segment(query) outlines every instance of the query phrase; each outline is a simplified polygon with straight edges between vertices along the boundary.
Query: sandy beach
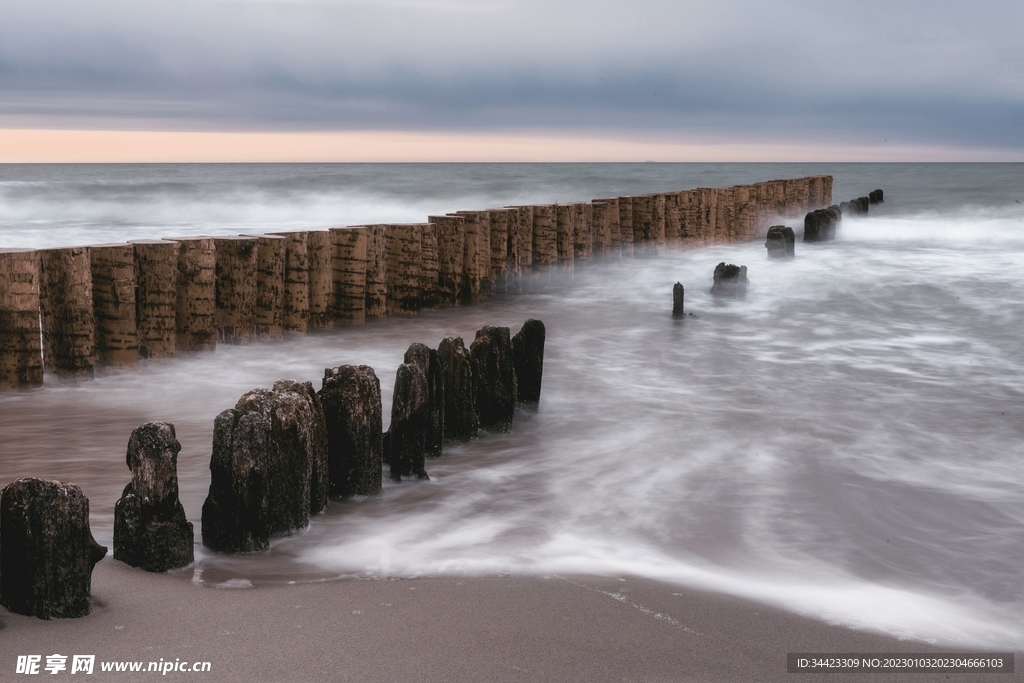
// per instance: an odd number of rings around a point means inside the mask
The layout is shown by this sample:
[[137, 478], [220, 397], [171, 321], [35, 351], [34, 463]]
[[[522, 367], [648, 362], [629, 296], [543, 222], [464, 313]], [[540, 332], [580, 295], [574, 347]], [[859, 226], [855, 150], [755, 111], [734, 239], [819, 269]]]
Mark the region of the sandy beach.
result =
[[[0, 611], [3, 657], [0, 680], [25, 680], [14, 672], [17, 655], [69, 654], [95, 654], [96, 664], [92, 680], [149, 680], [157, 673], [100, 672], [102, 661], [157, 661], [210, 662], [210, 672], [165, 674], [170, 679], [214, 681], [753, 681], [811, 680], [846, 681], [940, 680], [926, 674], [788, 674], [786, 652], [870, 653], [875, 652], [943, 652], [920, 642], [898, 640], [824, 624], [750, 602], [629, 577], [553, 576], [539, 578], [514, 576], [333, 581], [262, 588], [217, 589], [192, 584], [192, 570], [170, 575], [150, 575], [108, 558], [97, 565], [93, 580], [93, 612], [83, 619], [46, 621]], [[1010, 681], [1020, 674], [954, 674], [941, 676], [941, 681]]]

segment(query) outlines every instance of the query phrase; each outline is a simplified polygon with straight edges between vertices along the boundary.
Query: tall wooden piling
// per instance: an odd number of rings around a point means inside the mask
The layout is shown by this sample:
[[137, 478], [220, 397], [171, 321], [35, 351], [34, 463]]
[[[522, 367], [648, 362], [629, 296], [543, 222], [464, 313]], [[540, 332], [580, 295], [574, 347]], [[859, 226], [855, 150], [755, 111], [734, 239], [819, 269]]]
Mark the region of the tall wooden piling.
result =
[[256, 235], [257, 243], [257, 285], [254, 334], [257, 339], [266, 339], [275, 340], [283, 337], [283, 319], [286, 249], [287, 241], [285, 237], [277, 235]]
[[386, 226], [379, 224], [366, 226], [367, 242], [366, 271], [365, 300], [365, 315], [366, 319], [382, 317], [387, 314], [387, 283], [385, 241]]
[[428, 221], [435, 226], [438, 261], [437, 293], [439, 305], [457, 305], [463, 301], [463, 277], [465, 261], [465, 218], [461, 216], [429, 216]]
[[93, 311], [91, 266], [88, 246], [67, 248], [39, 250], [39, 281], [40, 311], [42, 323], [43, 361], [45, 370], [65, 379], [93, 378], [95, 361], [95, 319]]
[[679, 204], [680, 196], [680, 192], [671, 192], [663, 195], [664, 199], [664, 238], [667, 245], [674, 246], [678, 245], [680, 237], [680, 209]]
[[127, 366], [137, 364], [139, 359], [139, 341], [137, 328], [136, 273], [134, 245], [127, 243], [91, 245], [90, 254], [94, 316], [96, 320], [95, 339], [97, 365], [114, 366]]
[[490, 268], [490, 217], [488, 211], [460, 211], [452, 215], [462, 216], [464, 220], [464, 237], [462, 296], [464, 302], [475, 302], [483, 296], [489, 296], [493, 289]]
[[573, 236], [573, 252], [575, 260], [588, 261], [593, 258], [594, 245], [593, 232], [593, 206], [588, 202], [578, 202], [569, 205]]
[[132, 242], [135, 250], [136, 280], [137, 284], [136, 299], [139, 357], [144, 358], [161, 358], [174, 356], [176, 352], [177, 322], [177, 289], [179, 244], [175, 241], [161, 240], [138, 240]]
[[618, 208], [619, 250], [622, 257], [632, 256], [634, 252], [635, 236], [633, 218], [633, 206], [632, 197], [627, 196], [617, 197]]
[[334, 327], [334, 280], [333, 275], [334, 247], [330, 231], [310, 231], [307, 236], [307, 251], [309, 262], [309, 283], [308, 287], [309, 307], [308, 327], [310, 331]]
[[533, 213], [533, 226], [532, 259], [534, 270], [549, 268], [558, 263], [557, 219], [557, 205], [534, 205], [532, 209]]
[[255, 237], [214, 237], [216, 256], [216, 314], [218, 342], [227, 344], [242, 345], [251, 343], [255, 336], [257, 292], [258, 241]]
[[495, 293], [504, 294], [514, 290], [509, 290], [509, 280], [512, 262], [510, 250], [509, 227], [511, 209], [491, 209], [487, 211], [489, 217], [490, 265], [492, 286]]
[[666, 244], [666, 196], [660, 193], [651, 195], [651, 230], [650, 241], [654, 244], [656, 248], [660, 248]]
[[574, 261], [574, 252], [575, 238], [572, 211], [570, 205], [556, 205], [555, 210], [556, 233], [558, 265], [560, 270], [567, 272], [572, 272]]
[[416, 313], [421, 307], [421, 257], [422, 251], [421, 224], [390, 224], [385, 227], [385, 240], [387, 291], [387, 314], [392, 315], [407, 315]]
[[591, 224], [593, 236], [593, 254], [595, 258], [604, 258], [608, 256], [610, 249], [610, 233], [609, 216], [610, 206], [608, 201], [594, 200], [591, 205], [592, 206], [591, 215], [592, 215]]
[[177, 260], [176, 293], [176, 333], [175, 352], [179, 354], [212, 350], [216, 347], [217, 337], [216, 249], [214, 238], [206, 236], [192, 236], [172, 239], [179, 244]]
[[432, 223], [420, 224], [421, 249], [420, 264], [420, 303], [422, 309], [435, 309], [440, 305], [439, 284], [439, 272], [438, 249], [437, 226]]
[[532, 247], [533, 243], [533, 206], [528, 206], [508, 207], [516, 212], [511, 217], [512, 223], [509, 228], [518, 235], [518, 246], [519, 266], [524, 273], [532, 269], [533, 259]]
[[302, 334], [307, 333], [309, 326], [309, 284], [310, 266], [308, 248], [308, 231], [297, 231], [296, 232], [274, 233], [285, 238], [285, 252], [282, 303], [282, 331]]
[[364, 227], [350, 227], [348, 228], [331, 228], [330, 232], [334, 249], [333, 267], [334, 307], [335, 320], [350, 323], [363, 323], [366, 317], [366, 285], [368, 230]]
[[40, 319], [39, 257], [36, 251], [27, 249], [0, 249], [0, 389], [24, 389], [43, 384], [43, 370]]

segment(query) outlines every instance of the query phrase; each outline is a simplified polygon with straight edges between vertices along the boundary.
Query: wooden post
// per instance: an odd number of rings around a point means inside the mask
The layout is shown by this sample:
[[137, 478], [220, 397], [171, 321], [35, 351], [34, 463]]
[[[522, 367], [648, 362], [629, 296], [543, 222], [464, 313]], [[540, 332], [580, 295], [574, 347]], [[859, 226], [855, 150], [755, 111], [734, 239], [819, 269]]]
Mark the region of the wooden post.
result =
[[309, 307], [308, 330], [326, 329], [333, 327], [334, 315], [334, 284], [333, 273], [334, 249], [331, 232], [327, 231], [310, 231], [307, 236], [307, 250], [309, 262], [309, 283], [308, 287]]
[[257, 296], [258, 242], [255, 237], [214, 237], [216, 256], [216, 314], [218, 342], [243, 346], [252, 342], [255, 334], [255, 316]]
[[179, 245], [176, 241], [160, 240], [138, 240], [131, 242], [135, 249], [136, 281], [136, 315], [140, 358], [153, 358], [172, 357], [176, 354], [177, 318], [177, 289]]
[[592, 224], [593, 220], [592, 205], [587, 202], [578, 202], [569, 205], [574, 240], [573, 245], [573, 251], [574, 259], [588, 261], [593, 258], [594, 244]]
[[593, 254], [595, 258], [604, 258], [608, 256], [610, 248], [609, 203], [607, 201], [595, 200], [591, 203], [592, 209]]
[[126, 366], [138, 364], [139, 356], [139, 342], [137, 329], [136, 274], [134, 245], [127, 243], [90, 246], [90, 257], [94, 314], [96, 319], [95, 341], [97, 364], [109, 366]]
[[694, 190], [686, 190], [679, 193], [679, 212], [680, 218], [679, 233], [680, 243], [683, 248], [691, 248], [698, 244], [699, 236], [696, 227], [698, 223], [697, 199], [698, 193]]
[[464, 240], [462, 294], [463, 300], [468, 303], [475, 302], [482, 296], [488, 296], [493, 288], [490, 270], [490, 218], [487, 211], [460, 211], [451, 215], [464, 217]]
[[310, 266], [307, 231], [296, 231], [296, 232], [274, 233], [285, 238], [285, 251], [282, 308], [282, 326], [284, 331], [305, 334], [309, 328], [309, 288]]
[[366, 294], [367, 250], [368, 236], [366, 227], [350, 227], [346, 228], [331, 228], [330, 232], [334, 246], [333, 273], [335, 320], [353, 323], [361, 323], [365, 321], [366, 313]]
[[94, 374], [95, 356], [95, 319], [93, 309], [91, 267], [88, 247], [72, 247], [40, 250], [39, 287], [42, 328], [44, 368], [62, 378], [71, 379], [92, 378]]
[[664, 199], [664, 233], [665, 243], [670, 246], [677, 246], [680, 238], [680, 210], [679, 208], [680, 192], [671, 192], [663, 195]]
[[387, 286], [385, 239], [386, 226], [379, 224], [366, 226], [367, 242], [365, 308], [365, 318], [376, 318], [385, 316], [387, 312], [387, 301], [388, 297]]
[[427, 220], [435, 226], [437, 243], [438, 265], [438, 282], [437, 291], [440, 305], [458, 305], [463, 299], [463, 279], [465, 259], [465, 218], [461, 216], [430, 216]]
[[572, 209], [569, 205], [555, 205], [556, 233], [556, 244], [559, 269], [571, 273], [573, 269], [575, 239]]
[[214, 238], [206, 236], [193, 236], [173, 239], [179, 246], [177, 260], [176, 293], [176, 332], [175, 353], [181, 353], [213, 350], [216, 346], [217, 338], [216, 250]]
[[509, 231], [510, 215], [511, 211], [507, 209], [489, 209], [488, 213], [490, 226], [490, 269], [494, 292], [502, 294], [509, 293], [509, 279], [511, 268]]
[[283, 335], [283, 320], [284, 286], [286, 251], [286, 238], [276, 235], [257, 235], [257, 263], [257, 286], [255, 316], [255, 337], [259, 339], [280, 339]]
[[43, 376], [40, 318], [39, 255], [32, 249], [0, 249], [0, 389], [23, 389], [43, 384]]
[[385, 243], [387, 286], [387, 314], [392, 315], [405, 315], [414, 314], [421, 309], [421, 257], [422, 249], [421, 226], [417, 224], [390, 224], [385, 227]]
[[633, 198], [628, 196], [617, 197], [619, 210], [619, 235], [620, 237], [619, 246], [621, 257], [632, 256], [634, 251], [635, 236], [633, 218]]
[[557, 205], [536, 205], [532, 207], [533, 213], [533, 226], [532, 259], [534, 270], [543, 269], [556, 265], [558, 261], [558, 249], [556, 215]]
[[440, 305], [439, 284], [439, 272], [437, 226], [431, 223], [420, 225], [421, 248], [420, 269], [420, 303], [422, 309], [435, 309]]
[[666, 199], [664, 194], [653, 194], [651, 197], [651, 228], [650, 241], [654, 252], [665, 245], [666, 241], [665, 233], [666, 229], [665, 223], [666, 219], [665, 215], [666, 211]]

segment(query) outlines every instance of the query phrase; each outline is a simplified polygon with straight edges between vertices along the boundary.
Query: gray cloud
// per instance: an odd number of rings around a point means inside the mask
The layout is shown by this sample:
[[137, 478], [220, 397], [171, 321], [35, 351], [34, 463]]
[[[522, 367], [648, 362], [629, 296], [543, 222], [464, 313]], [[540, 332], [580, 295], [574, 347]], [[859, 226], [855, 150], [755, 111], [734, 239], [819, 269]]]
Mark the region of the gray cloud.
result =
[[479, 129], [603, 130], [639, 134], [708, 134], [745, 139], [881, 141], [1024, 148], [1024, 7], [1017, 1], [980, 2], [968, 9], [948, 3], [866, 1], [828, 4], [795, 0], [755, 3], [734, 1], [544, 2], [537, 0], [391, 0], [368, 2], [344, 0], [95, 1], [42, 0], [6, 9], [0, 28], [0, 125], [63, 125], [212, 130]]

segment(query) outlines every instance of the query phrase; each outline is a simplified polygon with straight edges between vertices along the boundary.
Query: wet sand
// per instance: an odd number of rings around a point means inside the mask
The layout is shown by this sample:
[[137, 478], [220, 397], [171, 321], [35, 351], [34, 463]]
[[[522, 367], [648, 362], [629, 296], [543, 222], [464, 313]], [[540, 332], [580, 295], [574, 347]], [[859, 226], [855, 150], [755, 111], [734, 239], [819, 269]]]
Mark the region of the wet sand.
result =
[[0, 610], [0, 680], [23, 680], [13, 672], [19, 654], [71, 654], [96, 654], [95, 674], [87, 680], [151, 680], [156, 674], [102, 673], [101, 661], [210, 661], [210, 673], [168, 672], [166, 680], [243, 681], [779, 681], [792, 679], [865, 682], [877, 680], [1011, 681], [1020, 674], [823, 674], [795, 675], [786, 672], [786, 652], [942, 652], [935, 647], [832, 626], [731, 597], [680, 588], [643, 579], [571, 576], [430, 578], [394, 580], [348, 580], [254, 588], [223, 589], [192, 584], [193, 571], [154, 576], [107, 558], [96, 567], [93, 579], [93, 613], [82, 619], [45, 621]]

